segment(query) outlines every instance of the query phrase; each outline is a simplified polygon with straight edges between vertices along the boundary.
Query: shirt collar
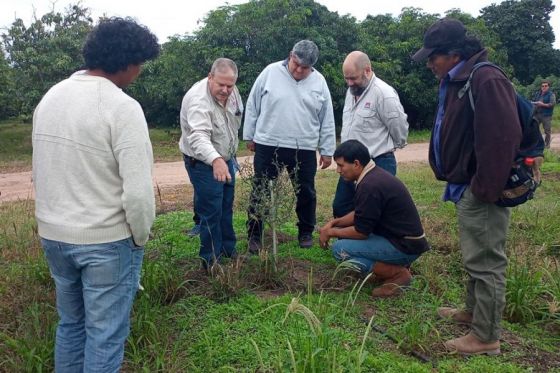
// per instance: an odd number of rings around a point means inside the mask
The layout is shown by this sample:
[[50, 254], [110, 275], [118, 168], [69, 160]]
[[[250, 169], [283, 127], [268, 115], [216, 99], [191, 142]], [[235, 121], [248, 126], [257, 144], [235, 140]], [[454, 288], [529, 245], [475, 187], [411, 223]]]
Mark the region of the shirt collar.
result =
[[368, 173], [372, 170], [373, 170], [375, 166], [376, 166], [374, 161], [372, 160], [370, 160], [368, 164], [365, 166], [360, 175], [356, 183], [356, 185], [358, 185], [366, 175]]
[[464, 65], [466, 61], [465, 60], [461, 60], [458, 64], [453, 67], [448, 73], [448, 76], [450, 80], [455, 78], [458, 74], [461, 69]]
[[[363, 93], [359, 96], [352, 95], [351, 93], [350, 93], [353, 99], [353, 103], [355, 104], [362, 99], [370, 89], [373, 84], [376, 77], [375, 73], [372, 71], [371, 79], [370, 79], [368, 84], [366, 88]], [[349, 88], [348, 91], [349, 92], [350, 92]]]

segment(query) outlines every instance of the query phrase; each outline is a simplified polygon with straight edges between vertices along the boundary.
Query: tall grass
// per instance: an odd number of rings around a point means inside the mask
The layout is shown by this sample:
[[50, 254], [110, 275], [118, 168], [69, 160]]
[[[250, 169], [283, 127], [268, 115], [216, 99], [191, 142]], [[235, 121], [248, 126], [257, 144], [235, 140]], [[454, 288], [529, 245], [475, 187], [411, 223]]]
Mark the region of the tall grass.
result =
[[[280, 226], [285, 238], [279, 245], [279, 266], [283, 269], [270, 281], [265, 280], [266, 265], [258, 257], [248, 258], [239, 263], [224, 263], [220, 275], [208, 276], [199, 271], [198, 251], [199, 239], [186, 237], [184, 230], [192, 224], [190, 212], [176, 211], [157, 216], [153, 231], [153, 239], [147, 244], [141, 282], [144, 288], [137, 296], [132, 314], [131, 333], [126, 347], [124, 372], [173, 371], [348, 372], [396, 371], [432, 372], [433, 367], [402, 352], [417, 350], [438, 361], [437, 370], [442, 372], [465, 371], [524, 371], [534, 366], [535, 372], [560, 366], [559, 270], [557, 245], [560, 234], [560, 211], [557, 203], [560, 192], [560, 172], [555, 169], [555, 155], [549, 155], [549, 165], [535, 199], [513, 211], [508, 243], [510, 260], [506, 316], [510, 330], [506, 335], [504, 355], [496, 358], [459, 359], [442, 353], [441, 342], [466, 331], [437, 320], [435, 310], [439, 305], [461, 304], [464, 297], [464, 273], [458, 248], [456, 218], [453, 206], [439, 201], [443, 185], [435, 180], [425, 165], [399, 165], [399, 176], [409, 188], [418, 207], [432, 249], [411, 266], [415, 277], [412, 289], [398, 298], [372, 301], [369, 295], [372, 285], [349, 274], [351, 270], [337, 267], [330, 254], [316, 247], [304, 251], [297, 248], [292, 219]], [[38, 240], [32, 201], [0, 204], [0, 371], [51, 371], [56, 319], [53, 284]], [[325, 221], [331, 214], [331, 202], [338, 175], [330, 171], [322, 171], [317, 174], [318, 220]], [[239, 235], [240, 254], [244, 252], [245, 212], [240, 210], [234, 217], [234, 226]], [[382, 329], [395, 338], [396, 344], [378, 331]], [[303, 263], [311, 269], [302, 274]], [[294, 279], [297, 274], [303, 282]]]

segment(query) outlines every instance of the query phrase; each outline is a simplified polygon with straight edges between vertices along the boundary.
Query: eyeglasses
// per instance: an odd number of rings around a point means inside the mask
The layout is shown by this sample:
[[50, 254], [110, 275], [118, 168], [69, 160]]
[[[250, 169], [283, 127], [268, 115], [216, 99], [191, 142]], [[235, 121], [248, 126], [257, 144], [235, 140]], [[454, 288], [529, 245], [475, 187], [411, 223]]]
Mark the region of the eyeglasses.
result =
[[548, 87], [548, 84], [544, 84], [542, 85], [540, 86], [542, 87]]

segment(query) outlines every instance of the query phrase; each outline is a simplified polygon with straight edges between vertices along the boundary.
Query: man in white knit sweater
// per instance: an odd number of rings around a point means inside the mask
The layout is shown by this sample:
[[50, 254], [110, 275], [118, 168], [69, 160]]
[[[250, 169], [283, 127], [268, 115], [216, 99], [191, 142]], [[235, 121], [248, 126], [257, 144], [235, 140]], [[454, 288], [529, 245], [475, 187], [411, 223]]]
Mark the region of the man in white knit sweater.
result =
[[57, 308], [60, 319], [57, 330], [55, 350], [55, 372], [117, 372], [122, 364], [124, 344], [129, 332], [129, 315], [138, 286], [143, 252], [155, 214], [155, 207], [151, 173], [153, 158], [146, 120], [139, 103], [120, 90], [137, 78], [142, 64], [160, 54], [157, 39], [148, 29], [128, 19], [113, 18], [101, 21], [88, 37], [83, 49], [86, 69], [55, 85], [45, 94], [35, 111], [33, 121], [33, 176], [36, 195], [36, 217], [40, 237], [56, 288]]

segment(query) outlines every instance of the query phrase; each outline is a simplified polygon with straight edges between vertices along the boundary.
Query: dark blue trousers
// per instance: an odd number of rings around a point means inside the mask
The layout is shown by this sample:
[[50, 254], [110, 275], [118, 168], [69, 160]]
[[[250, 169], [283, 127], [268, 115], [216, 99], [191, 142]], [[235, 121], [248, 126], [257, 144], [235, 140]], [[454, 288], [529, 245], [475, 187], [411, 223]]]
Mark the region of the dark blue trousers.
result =
[[254, 207], [259, 203], [259, 199], [269, 180], [275, 179], [283, 168], [287, 170], [291, 180], [296, 186], [296, 212], [298, 219], [298, 227], [299, 235], [312, 234], [316, 223], [316, 204], [315, 177], [317, 169], [317, 158], [316, 151], [285, 148], [255, 144], [253, 191], [251, 195], [251, 202], [248, 211], [248, 219], [247, 226], [249, 239], [253, 238], [260, 240], [263, 229], [263, 224]]
[[211, 265], [223, 256], [232, 258], [236, 253], [236, 238], [233, 226], [233, 209], [235, 182], [235, 172], [232, 160], [226, 161], [232, 178], [231, 183], [223, 183], [215, 180], [213, 174], [213, 168], [205, 163], [184, 155], [184, 162], [196, 195], [195, 213], [200, 219], [201, 228], [200, 239], [200, 256], [206, 265]]

